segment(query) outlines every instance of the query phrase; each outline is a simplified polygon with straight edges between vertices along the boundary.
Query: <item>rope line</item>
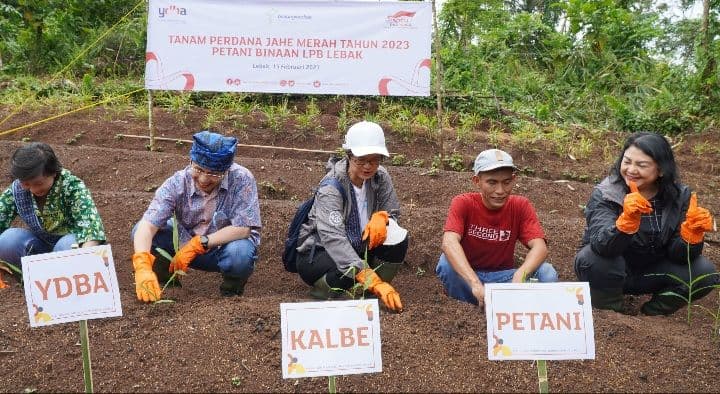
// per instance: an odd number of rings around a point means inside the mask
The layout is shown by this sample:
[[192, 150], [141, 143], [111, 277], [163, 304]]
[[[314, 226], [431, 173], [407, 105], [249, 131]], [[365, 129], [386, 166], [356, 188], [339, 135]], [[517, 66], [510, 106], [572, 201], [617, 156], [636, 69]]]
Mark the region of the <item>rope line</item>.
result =
[[[102, 34], [93, 42], [85, 47], [82, 51], [63, 68], [52, 76], [48, 82], [52, 81], [62, 74], [83, 55], [88, 52], [91, 48], [112, 31], [141, 5], [144, 5], [145, 0], [140, 0], [133, 8]], [[11, 112], [10, 114], [0, 121], [0, 126], [19, 112], [24, 108], [25, 104], [30, 100], [32, 96], [28, 96], [17, 109]]]
[[0, 136], [6, 135], [17, 131], [23, 129], [27, 128], [53, 120], [67, 115], [87, 109], [115, 100], [115, 99], [131, 95], [146, 89], [143, 87], [127, 93], [117, 96], [111, 97], [101, 101], [79, 108], [63, 113], [59, 114], [24, 125], [0, 132]]

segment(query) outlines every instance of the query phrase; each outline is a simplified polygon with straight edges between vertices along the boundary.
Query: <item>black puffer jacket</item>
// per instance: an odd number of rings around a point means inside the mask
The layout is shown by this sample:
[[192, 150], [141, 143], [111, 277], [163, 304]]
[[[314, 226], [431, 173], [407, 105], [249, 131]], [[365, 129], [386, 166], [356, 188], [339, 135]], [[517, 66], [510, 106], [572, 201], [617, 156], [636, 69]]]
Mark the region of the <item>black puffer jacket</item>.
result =
[[[617, 228], [615, 222], [622, 212], [624, 196], [630, 191], [626, 185], [615, 175], [610, 175], [595, 187], [585, 209], [586, 227], [581, 246], [590, 245], [593, 251], [600, 256], [610, 257], [623, 255], [630, 266], [635, 266], [651, 264], [661, 259], [668, 259], [679, 264], [688, 264], [687, 244], [680, 236], [680, 225], [685, 219], [691, 193], [690, 189], [684, 185], [678, 185], [678, 196], [674, 200], [662, 195], [664, 207], [662, 213], [661, 234], [654, 247], [647, 234], [641, 231], [631, 235], [620, 232]], [[690, 246], [690, 259], [693, 260], [702, 253], [703, 243]]]

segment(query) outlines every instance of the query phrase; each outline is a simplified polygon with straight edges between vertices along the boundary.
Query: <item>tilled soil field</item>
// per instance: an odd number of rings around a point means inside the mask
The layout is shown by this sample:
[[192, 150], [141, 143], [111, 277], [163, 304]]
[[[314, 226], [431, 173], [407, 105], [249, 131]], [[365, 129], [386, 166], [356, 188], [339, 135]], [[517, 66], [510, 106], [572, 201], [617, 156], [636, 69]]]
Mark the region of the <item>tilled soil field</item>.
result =
[[[9, 157], [26, 140], [51, 143], [63, 164], [88, 184], [102, 215], [112, 249], [122, 295], [123, 317], [89, 321], [95, 391], [103, 392], [327, 392], [327, 378], [281, 379], [280, 302], [306, 302], [308, 289], [298, 277], [283, 270], [280, 257], [287, 226], [300, 200], [304, 200], [323, 175], [328, 154], [267, 148], [271, 146], [333, 151], [341, 145], [343, 132], [336, 129], [337, 113], [326, 110], [321, 118], [323, 132], [301, 131], [290, 121], [281, 133], [266, 129], [260, 114], [241, 120], [245, 127], [240, 132], [225, 124], [215, 130], [237, 136], [241, 145], [235, 161], [253, 171], [259, 186], [263, 227], [259, 261], [242, 297], [224, 298], [219, 293], [220, 274], [191, 271], [180, 288], [168, 289], [166, 295], [177, 302], [150, 306], [136, 301], [132, 274], [130, 229], [140, 219], [156, 189], [166, 178], [189, 162], [189, 145], [158, 140], [159, 151], [147, 151], [145, 138], [117, 138], [116, 134], [147, 135], [147, 119], [95, 109], [0, 137], [0, 188], [10, 185]], [[405, 265], [394, 282], [406, 309], [401, 315], [381, 311], [383, 373], [338, 377], [339, 392], [531, 392], [537, 390], [536, 366], [530, 361], [487, 361], [485, 316], [480, 309], [447, 298], [433, 272], [439, 255], [442, 229], [451, 197], [472, 189], [470, 171], [430, 171], [429, 166], [440, 145], [420, 135], [407, 141], [387, 130], [388, 149], [405, 157], [387, 165], [402, 204], [401, 224], [411, 231], [411, 246]], [[684, 309], [671, 317], [645, 317], [638, 310], [647, 297], [627, 297], [628, 314], [594, 310], [596, 360], [548, 362], [551, 392], [717, 392], [717, 377], [720, 372], [720, 350], [712, 335], [713, 319], [696, 308], [694, 321], [688, 326]], [[571, 263], [585, 225], [581, 210], [595, 182], [607, 173], [610, 162], [617, 155], [622, 134], [597, 142], [591, 156], [573, 159], [541, 144], [512, 147], [508, 133], [501, 148], [510, 152], [523, 171], [515, 191], [532, 199], [547, 234], [550, 258], [563, 281], [575, 281]], [[0, 392], [76, 392], [84, 390], [77, 323], [30, 329], [22, 286], [11, 279], [11, 287], [0, 291], [0, 357], [3, 367]], [[718, 153], [701, 153], [695, 146], [719, 146], [718, 130], [674, 139], [682, 180], [698, 191], [700, 204], [720, 214]], [[201, 128], [203, 113], [196, 111], [179, 118], [156, 108], [154, 118], [158, 137], [188, 139]], [[467, 169], [478, 152], [491, 146], [483, 130], [477, 130], [471, 142], [458, 143], [449, 130], [444, 142], [445, 151], [459, 154]], [[48, 111], [23, 111], [0, 128], [4, 130], [45, 117]], [[717, 264], [720, 260], [719, 234], [709, 234], [704, 253]], [[698, 303], [715, 311], [719, 300], [717, 290]], [[0, 119], [10, 113], [0, 109]]]

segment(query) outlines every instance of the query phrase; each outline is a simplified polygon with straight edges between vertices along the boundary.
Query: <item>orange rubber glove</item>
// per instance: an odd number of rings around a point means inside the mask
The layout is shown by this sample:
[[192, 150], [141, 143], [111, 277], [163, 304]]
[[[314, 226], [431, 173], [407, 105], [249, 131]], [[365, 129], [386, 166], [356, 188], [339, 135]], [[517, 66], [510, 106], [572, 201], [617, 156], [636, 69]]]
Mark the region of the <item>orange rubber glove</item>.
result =
[[681, 225], [680, 233], [683, 240], [690, 244], [697, 244], [703, 241], [704, 235], [705, 232], [713, 230], [713, 220], [710, 212], [706, 209], [698, 206], [696, 194], [694, 192], [691, 196], [689, 206], [686, 215], [686, 220]]
[[362, 239], [363, 240], [369, 239], [368, 249], [372, 249], [383, 244], [387, 235], [387, 226], [389, 223], [389, 214], [385, 211], [380, 211], [373, 213], [363, 232]]
[[196, 235], [182, 247], [176, 253], [169, 267], [169, 272], [172, 273], [176, 270], [187, 272], [187, 268], [190, 264], [198, 255], [203, 255], [206, 251], [200, 241], [200, 236]]
[[623, 206], [623, 213], [616, 219], [616, 226], [620, 232], [628, 234], [634, 234], [639, 230], [642, 214], [647, 214], [652, 212], [652, 207], [648, 200], [641, 195], [635, 182], [631, 181], [629, 185], [631, 192], [625, 195]]
[[3, 289], [8, 287], [8, 285], [3, 281], [2, 276], [2, 272], [0, 272], [0, 289]]
[[372, 269], [366, 268], [359, 272], [356, 276], [356, 280], [366, 286], [368, 290], [380, 298], [386, 307], [396, 312], [402, 312], [403, 309], [399, 294], [391, 285], [383, 281]]
[[152, 268], [155, 258], [153, 255], [148, 252], [138, 252], [132, 255], [133, 267], [135, 272], [136, 292], [138, 300], [146, 302], [152, 302], [160, 300], [161, 295], [161, 291], [157, 277]]

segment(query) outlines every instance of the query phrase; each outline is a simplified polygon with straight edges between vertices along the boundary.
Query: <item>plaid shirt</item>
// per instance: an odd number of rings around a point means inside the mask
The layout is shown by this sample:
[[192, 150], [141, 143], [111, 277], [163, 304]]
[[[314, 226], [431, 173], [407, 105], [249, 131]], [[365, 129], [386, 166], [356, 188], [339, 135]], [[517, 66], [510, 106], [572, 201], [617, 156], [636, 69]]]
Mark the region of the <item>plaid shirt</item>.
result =
[[[205, 198], [201, 192], [196, 187], [193, 179], [191, 165], [177, 172], [165, 181], [156, 192], [153, 200], [144, 214], [143, 219], [160, 228], [165, 227], [169, 219], [176, 215], [179, 224], [178, 228], [181, 243], [187, 242], [195, 235], [204, 235], [211, 234], [226, 226], [248, 227], [252, 230], [249, 239], [258, 247], [260, 243], [260, 234], [261, 222], [257, 187], [253, 173], [234, 162], [219, 185], [216, 196], [216, 207], [210, 223], [203, 223]], [[196, 234], [195, 229], [207, 227], [203, 234]]]
[[[74, 234], [78, 242], [82, 243], [93, 240], [105, 241], [106, 237], [100, 216], [89, 191], [83, 181], [66, 169], [63, 169], [48, 193], [45, 205], [41, 211], [33, 197], [34, 210], [43, 229], [48, 233], [58, 235]], [[15, 200], [11, 186], [0, 195], [0, 234], [7, 229], [18, 214]]]

